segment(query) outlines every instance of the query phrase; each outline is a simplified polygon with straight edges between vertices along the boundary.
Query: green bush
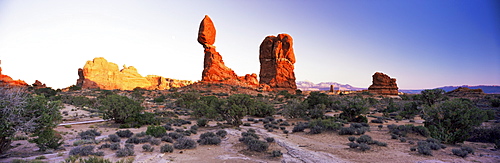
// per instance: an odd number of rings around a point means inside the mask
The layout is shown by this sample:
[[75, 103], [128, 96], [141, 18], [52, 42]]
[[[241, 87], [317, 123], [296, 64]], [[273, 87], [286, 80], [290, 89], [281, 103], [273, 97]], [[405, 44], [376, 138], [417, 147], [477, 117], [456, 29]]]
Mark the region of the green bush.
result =
[[309, 126], [304, 123], [299, 122], [299, 124], [298, 122], [296, 126], [294, 126], [294, 129], [293, 127], [292, 132], [304, 132], [304, 130]]
[[117, 123], [125, 123], [125, 121], [129, 118], [133, 117], [133, 116], [141, 113], [144, 109], [140, 104], [140, 103], [127, 97], [118, 95], [108, 95], [98, 101], [100, 105], [99, 109], [104, 112], [104, 119], [112, 119]]
[[455, 100], [446, 101], [444, 102], [425, 109], [424, 123], [426, 128], [428, 128], [431, 137], [438, 139], [446, 143], [452, 143], [450, 144], [459, 143], [465, 141], [469, 136], [469, 132], [471, 132], [475, 127], [480, 125], [486, 118], [486, 116], [483, 111], [477, 108], [470, 100], [462, 99], [453, 99]]
[[341, 107], [342, 113], [340, 114], [340, 118], [344, 119], [350, 122], [367, 122], [367, 118], [360, 114], [364, 114], [368, 112], [368, 109], [366, 99], [359, 97], [356, 96], [352, 98], [346, 98], [344, 102], [346, 103], [339, 106]]
[[441, 89], [434, 89], [430, 90], [425, 90], [421, 91], [420, 99], [423, 104], [429, 106], [431, 106], [441, 101], [443, 101], [447, 99], [448, 98], [444, 95], [445, 91]]
[[160, 126], [148, 126], [147, 131], [146, 129], [146, 134], [149, 135], [153, 136], [154, 137], [158, 137], [156, 138], [164, 136], [166, 133], [166, 129], [164, 127]]

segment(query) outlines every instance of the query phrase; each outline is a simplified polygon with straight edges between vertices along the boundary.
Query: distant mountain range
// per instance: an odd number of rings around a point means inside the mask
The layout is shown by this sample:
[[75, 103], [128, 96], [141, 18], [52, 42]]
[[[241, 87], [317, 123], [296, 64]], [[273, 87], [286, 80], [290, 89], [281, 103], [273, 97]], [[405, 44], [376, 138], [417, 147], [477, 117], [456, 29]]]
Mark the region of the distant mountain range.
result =
[[[354, 87], [348, 84], [342, 84], [334, 82], [323, 82], [315, 84], [315, 83], [308, 81], [299, 81], [295, 84], [297, 84], [297, 88], [302, 90], [305, 91], [326, 91], [330, 90], [330, 85], [334, 85], [334, 89], [337, 90], [353, 90], [357, 91], [361, 90], [365, 90], [368, 88], [362, 88]], [[484, 93], [493, 94], [500, 94], [500, 86], [489, 86], [483, 85], [475, 86], [464, 85], [460, 86], [449, 86], [439, 87], [437, 88], [442, 89], [446, 91], [446, 92], [451, 91], [458, 88], [459, 87], [466, 87], [472, 89], [482, 89]], [[416, 89], [408, 90], [400, 89], [399, 92], [414, 94], [420, 93], [420, 92], [425, 89]]]

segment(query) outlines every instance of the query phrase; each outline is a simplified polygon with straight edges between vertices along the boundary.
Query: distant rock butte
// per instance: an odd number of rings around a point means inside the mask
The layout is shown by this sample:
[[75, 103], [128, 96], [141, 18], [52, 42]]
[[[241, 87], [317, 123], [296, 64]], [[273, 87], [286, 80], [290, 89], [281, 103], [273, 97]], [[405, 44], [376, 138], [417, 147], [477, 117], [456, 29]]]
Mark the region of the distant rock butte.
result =
[[116, 89], [123, 90], [131, 90], [138, 87], [146, 89], [153, 90], [157, 89], [160, 90], [169, 89], [175, 87], [179, 87], [188, 85], [193, 83], [192, 81], [184, 80], [179, 80], [166, 78], [159, 76], [153, 75], [149, 75], [145, 77], [139, 74], [136, 68], [132, 66], [123, 66], [123, 69], [119, 70], [117, 65], [115, 63], [109, 62], [105, 59], [101, 57], [92, 59], [94, 61], [87, 61], [83, 68], [78, 69], [79, 78], [76, 85], [85, 89], [94, 89], [98, 88], [106, 90], [112, 90]]
[[264, 84], [269, 85], [271, 89], [284, 89], [293, 90], [297, 89], [296, 80], [294, 72], [294, 63], [296, 62], [293, 47], [293, 40], [291, 36], [287, 34], [280, 34], [277, 36], [267, 36], [263, 41], [260, 46], [260, 50], [259, 59], [261, 64], [260, 75], [260, 84]]
[[41, 81], [37, 80], [36, 79], [35, 83], [32, 84], [33, 88], [35, 89], [46, 88], [47, 87], [45, 83], [44, 85]]
[[372, 83], [372, 84], [368, 89], [369, 92], [376, 93], [382, 95], [398, 95], [398, 89], [395, 78], [391, 78], [387, 75], [383, 73], [377, 72], [371, 77], [373, 78]]
[[216, 31], [215, 27], [212, 21], [208, 15], [206, 15], [200, 24], [198, 35], [198, 42], [203, 46], [205, 55], [204, 56], [204, 68], [202, 74], [202, 82], [219, 82], [238, 85], [258, 86], [259, 85], [256, 74], [248, 74], [244, 76], [237, 76], [235, 72], [224, 64], [222, 57], [216, 50], [216, 47], [212, 45], [215, 43]]
[[13, 80], [10, 76], [2, 74], [2, 69], [0, 66], [0, 87], [18, 86], [28, 86], [28, 85], [25, 81], [21, 80]]

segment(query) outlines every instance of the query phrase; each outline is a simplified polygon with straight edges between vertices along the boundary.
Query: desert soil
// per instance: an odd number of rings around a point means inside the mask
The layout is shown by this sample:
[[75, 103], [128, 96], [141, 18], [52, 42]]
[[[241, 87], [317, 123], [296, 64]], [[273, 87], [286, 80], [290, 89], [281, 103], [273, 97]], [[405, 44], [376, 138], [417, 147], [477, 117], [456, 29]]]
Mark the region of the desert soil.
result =
[[[493, 151], [493, 144], [470, 142], [465, 142], [465, 145], [475, 148], [475, 154], [464, 158], [456, 157], [450, 150], [461, 147], [457, 145], [449, 145], [444, 149], [433, 151], [433, 156], [425, 156], [409, 150], [413, 146], [407, 142], [411, 141], [417, 142], [426, 138], [410, 134], [405, 143], [392, 139], [386, 126], [390, 124], [400, 125], [410, 123], [406, 121], [390, 121], [381, 129], [377, 128], [378, 124], [370, 124], [371, 131], [366, 133], [376, 140], [388, 143], [387, 147], [372, 146], [371, 150], [363, 152], [351, 149], [347, 145], [349, 135], [340, 135], [330, 132], [312, 135], [305, 132], [283, 134], [282, 130], [276, 130], [269, 132], [264, 129], [262, 122], [258, 123], [249, 122], [252, 126], [243, 126], [239, 129], [229, 128], [225, 129], [228, 133], [220, 145], [198, 145], [196, 149], [182, 150], [176, 150], [172, 153], [159, 153], [160, 146], [168, 143], [164, 142], [156, 146], [154, 152], [143, 152], [141, 144], [135, 145], [135, 156], [129, 156], [137, 162], [156, 162], [160, 163], [169, 162], [255, 162], [368, 162], [418, 162], [427, 163], [450, 162], [475, 162], [496, 163], [500, 162], [500, 151]], [[0, 162], [10, 162], [15, 159], [33, 159], [42, 155], [48, 158], [41, 161], [54, 162], [61, 162], [68, 157], [69, 151], [74, 147], [72, 143], [78, 139], [78, 133], [91, 129], [96, 129], [103, 134], [95, 139], [106, 139], [108, 135], [113, 134], [118, 130], [118, 125], [111, 122], [100, 122], [85, 124], [76, 124], [69, 126], [58, 126], [56, 130], [62, 132], [65, 142], [63, 146], [64, 150], [53, 151], [45, 154], [38, 152], [38, 148], [33, 144], [23, 140], [14, 141], [12, 145], [16, 147], [8, 152], [10, 157], [0, 159]], [[262, 138], [271, 137], [275, 138], [275, 142], [270, 145], [268, 152], [261, 153], [248, 151], [245, 145], [238, 141], [242, 133], [251, 128]], [[69, 112], [65, 119], [69, 120], [62, 123], [81, 121], [99, 120], [99, 117], [88, 118], [89, 112], [76, 109], [72, 106], [66, 105], [65, 111]], [[210, 127], [199, 128], [198, 134], [192, 134], [190, 138], [197, 140], [200, 134], [210, 131], [215, 132], [220, 129], [215, 122], [209, 122]], [[108, 149], [103, 149], [105, 154], [104, 158], [116, 161], [123, 159], [115, 156], [115, 151]], [[280, 150], [284, 156], [277, 158], [272, 158], [269, 153], [274, 150]], [[135, 133], [146, 131], [147, 126], [128, 129]], [[123, 147], [127, 139], [121, 138], [121, 146]], [[289, 123], [297, 123], [298, 120], [291, 119]], [[286, 126], [287, 130], [292, 131], [293, 126]], [[421, 121], [416, 120], [415, 125], [421, 125]], [[275, 115], [276, 119], [287, 119]], [[191, 120], [194, 125], [196, 120]], [[191, 125], [185, 125], [188, 129]], [[248, 122], [245, 117], [244, 123]], [[96, 146], [101, 146], [102, 142]]]

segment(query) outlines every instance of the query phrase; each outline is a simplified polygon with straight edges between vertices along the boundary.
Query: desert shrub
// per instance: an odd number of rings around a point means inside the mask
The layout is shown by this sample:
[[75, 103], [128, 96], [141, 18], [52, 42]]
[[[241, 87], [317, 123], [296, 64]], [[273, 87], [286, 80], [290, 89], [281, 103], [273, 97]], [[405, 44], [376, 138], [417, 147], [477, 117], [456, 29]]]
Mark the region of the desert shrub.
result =
[[416, 147], [412, 147], [411, 146], [410, 151], [416, 151], [418, 149]]
[[161, 141], [172, 143], [173, 143], [173, 139], [171, 137], [167, 136], [163, 136], [161, 139]]
[[374, 141], [372, 142], [378, 146], [385, 146], [383, 147], [387, 146], [387, 143], [378, 141]]
[[141, 133], [137, 133], [135, 136], [139, 137], [143, 137], [147, 135], [146, 132], [139, 132]]
[[168, 134], [168, 136], [174, 139], [178, 139], [184, 137], [184, 135], [180, 133], [176, 132], [172, 132]]
[[362, 143], [359, 144], [359, 149], [362, 151], [370, 150], [371, 148], [368, 144]]
[[464, 146], [460, 148], [461, 150], [465, 151], [470, 154], [474, 154], [474, 149], [473, 148], [466, 146]]
[[449, 101], [448, 101], [435, 105], [426, 108], [424, 118], [425, 120], [424, 125], [429, 131], [431, 137], [438, 139], [446, 143], [452, 143], [450, 144], [459, 143], [465, 141], [469, 137], [469, 133], [477, 126], [481, 124], [486, 118], [486, 116], [483, 111], [477, 108], [470, 100], [464, 99], [454, 99]]
[[221, 138], [217, 136], [212, 132], [208, 132], [204, 133], [200, 135], [200, 139], [198, 141], [199, 144], [202, 145], [217, 145], [221, 143]]
[[159, 139], [151, 139], [150, 142], [151, 145], [160, 145], [161, 144], [161, 140]]
[[79, 136], [83, 139], [89, 139], [94, 140], [96, 136], [100, 136], [102, 134], [95, 129], [89, 129], [91, 130], [84, 131], [80, 133], [79, 132]]
[[94, 151], [95, 146], [80, 146], [76, 147], [71, 150], [70, 149], [69, 155], [73, 155], [86, 156], [92, 155], [94, 154], [93, 149]]
[[350, 148], [356, 148], [360, 145], [359, 144], [352, 142], [351, 142], [347, 144]]
[[420, 111], [418, 108], [418, 106], [417, 102], [411, 102], [404, 104], [404, 105], [399, 113], [399, 117], [400, 116], [407, 119], [411, 119], [415, 117]]
[[353, 135], [357, 132], [355, 130], [357, 129], [350, 127], [342, 127], [339, 131], [339, 135]]
[[120, 147], [120, 143], [114, 143], [110, 144], [110, 147], [108, 147], [112, 150], [118, 150]]
[[147, 131], [146, 129], [146, 134], [149, 135], [153, 136], [154, 137], [158, 137], [156, 138], [164, 136], [166, 133], [166, 129], [164, 127], [160, 126], [148, 126]]
[[279, 150], [273, 150], [271, 153], [271, 157], [280, 157], [284, 154]]
[[108, 95], [98, 100], [100, 105], [99, 109], [104, 112], [104, 119], [112, 119], [117, 123], [125, 123], [126, 120], [131, 117], [140, 113], [143, 109], [143, 108], [140, 103], [125, 96], [115, 95]]
[[372, 118], [371, 123], [383, 123], [383, 121], [379, 119], [373, 119]]
[[249, 123], [243, 123], [243, 126], [251, 126], [251, 124]]
[[275, 142], [275, 139], [271, 137], [268, 137], [264, 139], [269, 143]]
[[489, 100], [490, 102], [490, 106], [495, 107], [499, 107], [500, 105], [500, 99], [498, 98], [493, 98]]
[[174, 148], [177, 149], [192, 149], [196, 148], [196, 142], [193, 140], [189, 138], [183, 137], [184, 138], [177, 139], [177, 140], [174, 144]]
[[468, 156], [466, 155], [470, 154], [466, 151], [459, 149], [452, 149], [452, 153], [457, 156], [464, 158]]
[[361, 135], [360, 137], [356, 139], [356, 142], [360, 144], [364, 143], [366, 144], [370, 144], [372, 142], [372, 138], [368, 135]]
[[133, 148], [129, 148], [125, 147], [126, 148], [122, 148], [116, 151], [116, 156], [119, 157], [133, 156], [134, 155], [134, 151]]
[[134, 133], [129, 130], [120, 130], [116, 132], [116, 136], [117, 135], [120, 137], [125, 138], [123, 137], [127, 138], [130, 138], [133, 134]]
[[102, 145], [97, 148], [99, 149], [106, 148], [110, 148], [111, 146], [111, 144], [107, 143], [103, 144]]
[[345, 98], [344, 100], [344, 104], [340, 105], [340, 110], [341, 108], [342, 112], [339, 117], [346, 120], [350, 122], [367, 122], [367, 121], [366, 117], [365, 117], [360, 114], [364, 114], [369, 111], [368, 110], [367, 103], [366, 99], [356, 96], [352, 98]]
[[160, 151], [162, 153], [168, 153], [166, 152], [171, 153], [172, 153], [174, 149], [174, 147], [168, 144], [167, 144], [163, 146], [161, 146]]
[[132, 143], [137, 144], [141, 143], [141, 139], [136, 136], [132, 136], [134, 137], [130, 137], [130, 138], [126, 140], [126, 143]]
[[121, 141], [119, 136], [115, 134], [112, 134], [108, 136], [109, 140], [112, 142], [120, 142]]
[[421, 91], [420, 98], [420, 100], [424, 105], [431, 106], [438, 102], [443, 101], [447, 99], [448, 98], [444, 95], [445, 91], [441, 89], [434, 89], [430, 90], [425, 90]]
[[428, 142], [426, 141], [420, 141], [416, 144], [418, 144], [417, 149], [418, 153], [425, 155], [431, 155], [432, 157], [432, 151], [430, 147]]
[[208, 120], [204, 118], [201, 118], [197, 120], [197, 126], [202, 127], [203, 127], [207, 126], [208, 122]]
[[288, 134], [290, 132], [287, 130], [283, 130], [284, 135], [285, 134]]
[[403, 137], [399, 139], [401, 143], [402, 142], [406, 142], [406, 138], [403, 138]]
[[290, 126], [290, 124], [286, 121], [279, 124], [281, 126]]
[[303, 131], [307, 128], [307, 124], [299, 122], [300, 123], [297, 123], [292, 130], [292, 132], [305, 132]]
[[171, 124], [167, 124], [162, 126], [163, 127], [168, 131], [172, 131], [175, 129], [173, 128], [172, 128]]
[[390, 133], [395, 135], [397, 136], [406, 137], [407, 134], [410, 133], [418, 134], [425, 137], [428, 137], [429, 135], [430, 134], [428, 129], [422, 126], [415, 126], [411, 124], [403, 125], [396, 125], [392, 124], [387, 126], [389, 129]]
[[266, 142], [254, 139], [250, 140], [245, 144], [247, 144], [249, 150], [259, 152], [267, 151], [267, 150], [269, 146], [270, 145]]
[[252, 118], [247, 118], [247, 121], [254, 121], [256, 119]]
[[351, 136], [352, 137], [348, 137], [348, 140], [351, 142], [353, 142], [357, 139], [355, 137]]
[[494, 125], [496, 126], [488, 127], [482, 127], [476, 128], [472, 131], [470, 133], [470, 137], [468, 140], [468, 141], [479, 142], [491, 143], [495, 143], [495, 141], [500, 140], [500, 125]]
[[326, 119], [322, 120], [320, 119], [316, 119], [309, 122], [308, 126], [311, 130], [310, 133], [314, 134], [318, 134], [324, 131], [334, 131], [338, 130], [341, 126], [341, 124], [337, 122], [336, 122], [332, 119]]
[[259, 139], [259, 137], [256, 133], [255, 135], [255, 132], [251, 132], [250, 130], [247, 132], [243, 132], [240, 134], [244, 137], [251, 137], [255, 139]]
[[154, 146], [153, 148], [152, 146], [148, 144], [144, 144], [142, 147], [142, 148], [144, 151], [145, 152], [152, 152], [154, 150]]
[[193, 125], [189, 128], [192, 130], [193, 130], [197, 131], [199, 128], [199, 126], [197, 125]]

